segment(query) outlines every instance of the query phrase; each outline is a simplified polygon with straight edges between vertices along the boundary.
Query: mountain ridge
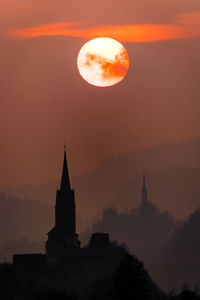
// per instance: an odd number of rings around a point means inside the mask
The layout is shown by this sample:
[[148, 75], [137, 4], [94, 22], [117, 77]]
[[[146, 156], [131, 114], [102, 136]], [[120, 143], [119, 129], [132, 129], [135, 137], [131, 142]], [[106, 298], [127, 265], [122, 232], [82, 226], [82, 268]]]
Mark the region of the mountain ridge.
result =
[[[71, 178], [72, 185], [75, 190], [77, 207], [79, 214], [85, 219], [96, 219], [104, 208], [114, 204], [113, 199], [115, 199], [127, 183], [134, 178], [142, 176], [143, 171], [151, 173], [162, 169], [180, 167], [185, 167], [200, 168], [200, 138], [196, 139], [190, 140], [183, 140], [176, 142], [165, 144], [161, 144], [147, 149], [139, 150], [135, 152], [126, 154], [122, 154], [116, 157], [110, 158], [102, 163], [100, 167], [89, 173], [80, 177]], [[46, 185], [36, 186], [27, 186], [9, 187], [1, 189], [4, 193], [16, 196], [21, 198], [25, 198], [42, 201], [51, 205], [55, 204], [56, 187], [58, 183], [51, 183]]]

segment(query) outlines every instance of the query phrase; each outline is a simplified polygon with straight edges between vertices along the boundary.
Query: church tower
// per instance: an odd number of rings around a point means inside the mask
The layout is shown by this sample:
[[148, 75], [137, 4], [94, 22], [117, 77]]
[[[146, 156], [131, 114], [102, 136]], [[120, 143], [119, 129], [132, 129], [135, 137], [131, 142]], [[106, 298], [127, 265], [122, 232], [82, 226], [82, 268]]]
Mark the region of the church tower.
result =
[[62, 173], [61, 179], [60, 188], [57, 192], [56, 196], [55, 217], [55, 226], [48, 234], [48, 240], [46, 243], [46, 251], [47, 259], [54, 261], [57, 261], [65, 256], [69, 250], [75, 247], [80, 247], [80, 243], [78, 240], [78, 236], [76, 233], [76, 211], [74, 190], [71, 189], [69, 174], [68, 170], [66, 150], [66, 145], [64, 148], [64, 157]]
[[143, 174], [143, 180], [141, 193], [142, 197], [142, 205], [145, 206], [148, 202], [147, 189], [146, 185], [146, 181], [145, 174]]
[[144, 173], [143, 175], [143, 179], [141, 191], [141, 199], [140, 212], [147, 214], [154, 213], [157, 211], [157, 207], [149, 201], [148, 196], [147, 188], [146, 183], [146, 177]]

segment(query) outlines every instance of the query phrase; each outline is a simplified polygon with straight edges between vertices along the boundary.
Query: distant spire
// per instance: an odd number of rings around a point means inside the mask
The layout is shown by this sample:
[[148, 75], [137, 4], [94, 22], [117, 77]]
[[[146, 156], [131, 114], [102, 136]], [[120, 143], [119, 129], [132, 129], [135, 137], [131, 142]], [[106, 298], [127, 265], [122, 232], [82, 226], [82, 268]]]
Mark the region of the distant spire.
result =
[[144, 204], [148, 202], [147, 195], [146, 180], [145, 173], [143, 173], [143, 177], [142, 192], [142, 204]]
[[144, 171], [143, 173], [143, 187], [147, 188], [146, 187], [146, 175]]
[[60, 190], [71, 190], [70, 182], [69, 177], [68, 167], [67, 163], [66, 150], [66, 145], [64, 145], [64, 156], [63, 167], [61, 181]]

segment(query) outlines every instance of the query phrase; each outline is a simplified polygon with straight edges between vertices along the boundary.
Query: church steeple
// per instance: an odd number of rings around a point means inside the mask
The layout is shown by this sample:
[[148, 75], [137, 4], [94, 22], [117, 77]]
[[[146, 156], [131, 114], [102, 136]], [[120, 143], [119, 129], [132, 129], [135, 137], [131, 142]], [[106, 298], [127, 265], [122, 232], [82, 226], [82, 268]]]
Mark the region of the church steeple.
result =
[[147, 192], [146, 183], [145, 172], [143, 175], [142, 193], [142, 204], [146, 204], [148, 201]]
[[46, 248], [47, 258], [50, 260], [58, 260], [65, 256], [69, 248], [76, 247], [80, 248], [80, 243], [78, 239], [78, 235], [76, 233], [76, 212], [75, 197], [74, 190], [71, 189], [68, 168], [67, 163], [66, 146], [64, 146], [64, 157], [62, 174], [60, 188], [56, 194], [55, 217], [55, 225], [52, 229], [48, 234], [48, 240], [46, 243]]
[[64, 156], [63, 167], [61, 181], [60, 190], [71, 190], [69, 175], [67, 162], [66, 149], [66, 145], [64, 145]]

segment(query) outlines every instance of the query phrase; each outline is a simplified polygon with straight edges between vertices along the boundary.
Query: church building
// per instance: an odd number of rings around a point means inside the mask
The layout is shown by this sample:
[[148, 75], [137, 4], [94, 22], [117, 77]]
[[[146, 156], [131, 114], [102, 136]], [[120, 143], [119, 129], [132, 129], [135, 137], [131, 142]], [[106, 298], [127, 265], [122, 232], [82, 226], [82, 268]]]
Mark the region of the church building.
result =
[[114, 246], [110, 243], [109, 234], [107, 233], [92, 233], [89, 244], [84, 247], [80, 247], [80, 242], [78, 238], [78, 234], [76, 232], [76, 212], [75, 195], [74, 191], [71, 187], [67, 161], [66, 146], [64, 148], [64, 156], [60, 187], [56, 194], [55, 217], [55, 225], [48, 233], [48, 239], [45, 244], [46, 248], [46, 254], [37, 253], [31, 254], [13, 254], [13, 264], [17, 266], [25, 265], [28, 266], [40, 267], [42, 264], [47, 265], [54, 266], [60, 263], [63, 264], [70, 262], [72, 264], [74, 269], [80, 260], [87, 265], [88, 262], [95, 264], [99, 262], [106, 265], [107, 261], [115, 263], [124, 255], [125, 251], [123, 248]]

